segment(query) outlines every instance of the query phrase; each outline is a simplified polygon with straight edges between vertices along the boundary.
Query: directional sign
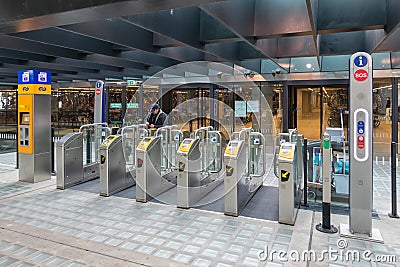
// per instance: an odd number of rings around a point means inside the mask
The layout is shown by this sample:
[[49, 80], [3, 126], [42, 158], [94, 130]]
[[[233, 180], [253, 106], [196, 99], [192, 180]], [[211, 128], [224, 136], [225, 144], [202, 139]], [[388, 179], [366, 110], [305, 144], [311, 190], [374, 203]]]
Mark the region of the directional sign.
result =
[[354, 59], [354, 63], [356, 66], [361, 68], [362, 67], [366, 66], [368, 62], [367, 58], [365, 56], [361, 55], [359, 56], [358, 56]]
[[111, 109], [118, 108], [122, 108], [122, 103], [110, 103], [110, 107]]
[[129, 108], [133, 108], [138, 109], [139, 108], [139, 104], [137, 103], [127, 103], [126, 107]]
[[127, 85], [130, 86], [134, 86], [136, 83], [136, 81], [134, 80], [127, 80]]
[[288, 181], [290, 176], [290, 172], [289, 171], [281, 170], [281, 181], [284, 182]]
[[228, 176], [232, 176], [234, 168], [230, 166], [226, 165], [226, 175]]

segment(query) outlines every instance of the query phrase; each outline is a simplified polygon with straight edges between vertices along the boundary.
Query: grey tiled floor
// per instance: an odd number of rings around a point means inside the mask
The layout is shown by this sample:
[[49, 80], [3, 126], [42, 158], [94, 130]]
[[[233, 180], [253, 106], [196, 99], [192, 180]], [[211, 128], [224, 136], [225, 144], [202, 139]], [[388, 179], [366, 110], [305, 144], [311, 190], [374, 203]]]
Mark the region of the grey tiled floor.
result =
[[[284, 266], [280, 262], [271, 263], [260, 262], [257, 257], [259, 252], [267, 246], [272, 249], [288, 251], [293, 245], [295, 237], [294, 228], [272, 222], [240, 217], [234, 218], [214, 213], [197, 210], [183, 210], [153, 203], [141, 204], [132, 200], [114, 197], [104, 198], [94, 194], [72, 190], [57, 191], [54, 187], [32, 192], [27, 196], [18, 195], [8, 199], [0, 200], [0, 219], [55, 233], [61, 233], [79, 240], [105, 245], [111, 248], [148, 255], [169, 260], [174, 263], [197, 266]], [[75, 261], [31, 247], [23, 246], [16, 242], [9, 243], [0, 237], [0, 265], [25, 266], [39, 265], [44, 266], [79, 266], [84, 263]], [[390, 195], [390, 165], [374, 164], [374, 197], [387, 199]], [[369, 242], [362, 241], [350, 243], [351, 247], [372, 249], [375, 253], [384, 252], [400, 256], [400, 246], [382, 245], [375, 245]], [[0, 196], [28, 191], [32, 185], [0, 181]], [[324, 238], [325, 242], [317, 245], [323, 250], [335, 245], [338, 236]], [[16, 155], [9, 154], [8, 156], [0, 155], [0, 164], [8, 165]], [[263, 184], [276, 185], [277, 181], [271, 171]], [[0, 177], [13, 169], [0, 166]], [[305, 250], [308, 245], [308, 240], [299, 240]], [[334, 266], [358, 266], [355, 265], [339, 263]], [[369, 266], [392, 266], [373, 263]], [[326, 266], [333, 263], [324, 262]]]
[[126, 199], [112, 198], [105, 199], [96, 197], [92, 194], [69, 191], [54, 191], [37, 194], [29, 198], [20, 198], [1, 202], [0, 218], [72, 236], [121, 248], [172, 260], [178, 262], [200, 266], [208, 266], [207, 263], [214, 265], [218, 263], [232, 266], [238, 263], [245, 264], [257, 261], [257, 253], [267, 245], [273, 246], [288, 247], [291, 239], [292, 231], [283, 226], [277, 224], [242, 218], [234, 218], [193, 210], [189, 211], [152, 204], [141, 205]]
[[0, 239], [0, 266], [22, 266], [26, 267], [31, 266], [46, 266], [50, 267], [61, 266], [86, 266], [85, 264], [66, 258], [57, 256], [53, 254], [45, 252], [29, 247], [23, 246], [17, 243], [3, 240]]

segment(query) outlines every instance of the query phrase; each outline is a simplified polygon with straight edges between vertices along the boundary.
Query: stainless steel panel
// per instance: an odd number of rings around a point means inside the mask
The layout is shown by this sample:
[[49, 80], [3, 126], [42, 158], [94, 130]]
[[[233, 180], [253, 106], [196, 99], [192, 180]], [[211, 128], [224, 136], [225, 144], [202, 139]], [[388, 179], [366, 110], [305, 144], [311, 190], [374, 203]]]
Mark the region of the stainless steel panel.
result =
[[99, 178], [100, 173], [99, 172], [99, 163], [97, 162], [86, 165], [84, 165], [83, 170], [83, 181], [82, 179], [79, 183], [87, 182], [88, 181]]
[[[373, 197], [372, 184], [373, 165], [372, 152], [372, 140], [373, 136], [372, 117], [372, 81], [373, 73], [371, 56], [366, 53], [355, 53], [350, 59], [350, 87], [349, 91], [350, 95], [350, 111], [349, 115], [350, 119], [350, 146], [349, 150], [350, 160], [350, 215], [349, 221], [350, 225], [350, 231], [356, 233], [372, 235], [372, 214], [371, 214]], [[354, 62], [357, 58], [357, 64], [360, 65], [359, 56], [367, 58], [364, 67], [357, 67]], [[358, 136], [363, 136], [363, 148], [358, 147]], [[360, 72], [361, 75], [367, 75], [359, 77], [357, 81], [355, 77], [356, 72]], [[362, 132], [358, 128], [358, 123], [363, 121]]]
[[238, 216], [240, 212], [239, 202], [239, 198], [242, 194], [243, 191], [242, 186], [243, 182], [242, 178], [245, 176], [247, 163], [246, 146], [241, 142], [239, 149], [237, 157], [233, 157], [225, 154], [224, 156], [225, 168], [233, 168], [231, 176], [229, 171], [225, 172], [224, 183], [224, 191], [225, 195], [224, 200], [224, 213], [227, 215]]
[[201, 179], [201, 167], [206, 154], [203, 154], [204, 158], [200, 157], [199, 139], [196, 139], [190, 148], [189, 152], [177, 152], [178, 158], [178, 166], [179, 168], [177, 182], [177, 206], [181, 208], [190, 208], [196, 201], [200, 197], [199, 193], [200, 193], [199, 189], [194, 189], [200, 187]]
[[[34, 95], [33, 98], [34, 107], [33, 112], [33, 142], [34, 154], [39, 154], [49, 152], [51, 151], [51, 95]], [[48, 168], [51, 169], [51, 166]]]
[[51, 164], [50, 166], [51, 161], [51, 157], [50, 153], [34, 154], [35, 155], [19, 153], [20, 168], [19, 171], [19, 181], [24, 182], [34, 183], [46, 180], [51, 179]]
[[57, 166], [57, 189], [64, 189], [69, 186], [76, 184], [83, 180], [83, 138], [82, 133], [79, 132], [75, 133], [70, 133], [62, 137], [57, 144], [56, 148]]
[[137, 164], [136, 169], [136, 201], [142, 202], [146, 202], [150, 199], [160, 194], [162, 187], [161, 166], [161, 141], [159, 137], [151, 143], [146, 151], [137, 148], [136, 152], [137, 162], [142, 161], [142, 165]]
[[48, 152], [47, 153], [35, 154], [34, 157], [34, 183], [46, 180], [51, 179], [51, 154], [52, 153]]
[[122, 137], [120, 136], [111, 143], [109, 147], [100, 147], [100, 155], [103, 159], [100, 163], [100, 195], [105, 196], [109, 196], [115, 193], [125, 189], [133, 185], [135, 181], [131, 178], [127, 177], [128, 174], [126, 170], [126, 162], [123, 149], [122, 142]]
[[19, 153], [19, 164], [20, 162], [19, 171], [19, 181], [23, 182], [34, 183], [34, 155], [32, 154], [27, 154]]

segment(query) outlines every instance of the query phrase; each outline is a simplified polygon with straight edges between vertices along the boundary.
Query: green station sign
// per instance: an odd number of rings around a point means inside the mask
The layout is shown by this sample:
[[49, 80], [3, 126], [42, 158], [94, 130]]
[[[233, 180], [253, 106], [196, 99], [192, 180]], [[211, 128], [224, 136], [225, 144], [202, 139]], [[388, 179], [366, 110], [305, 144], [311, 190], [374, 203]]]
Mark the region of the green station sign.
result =
[[122, 108], [122, 104], [120, 103], [110, 103], [110, 109], [113, 109]]

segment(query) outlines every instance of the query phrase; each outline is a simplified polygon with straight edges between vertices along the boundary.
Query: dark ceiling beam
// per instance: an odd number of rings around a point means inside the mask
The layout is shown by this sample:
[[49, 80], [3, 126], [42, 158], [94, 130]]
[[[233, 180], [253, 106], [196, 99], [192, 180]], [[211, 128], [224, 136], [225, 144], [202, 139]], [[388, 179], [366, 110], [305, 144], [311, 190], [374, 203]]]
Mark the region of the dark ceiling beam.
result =
[[317, 26], [318, 34], [333, 33], [340, 31], [340, 32], [347, 31], [354, 31], [369, 30], [383, 28], [387, 21], [386, 8], [386, 1], [366, 0], [337, 0], [333, 1], [318, 1], [318, 17]]
[[[136, 51], [128, 51], [124, 52], [116, 51], [113, 44], [109, 42], [101, 41], [60, 28], [52, 28], [48, 29], [34, 31], [14, 34], [12, 35], [20, 38], [53, 45], [86, 53], [91, 53], [120, 58], [145, 65], [152, 65], [169, 66], [177, 63], [175, 61], [161, 56], [144, 54], [138, 55]], [[141, 68], [140, 64], [135, 66]]]
[[312, 30], [309, 17], [309, 13], [307, 8], [306, 1], [281, 0], [275, 1], [255, 0], [254, 17], [254, 35], [256, 38], [265, 37], [290, 36], [303, 35], [310, 35]]
[[[21, 70], [21, 65], [17, 64], [2, 63], [1, 66], [4, 68], [8, 68], [6, 69], [12, 70], [16, 73], [14, 74], [17, 75], [18, 71]], [[76, 71], [63, 70], [50, 68], [47, 68], [45, 69], [53, 73], [66, 74], [71, 75], [75, 75], [79, 73]]]
[[39, 63], [42, 62], [46, 63], [47, 62], [56, 64], [60, 66], [68, 66], [81, 68], [88, 69], [100, 69], [110, 71], [119, 72], [123, 68], [119, 67], [113, 66], [96, 63], [89, 62], [82, 60], [73, 59], [67, 58], [59, 58], [37, 54], [27, 52], [17, 51], [9, 49], [0, 48], [0, 57], [11, 59], [23, 60], [23, 62], [30, 61], [34, 61]]
[[169, 38], [166, 36], [161, 35], [154, 33], [153, 34], [153, 45], [158, 48], [171, 47], [182, 46], [183, 44], [171, 38]]
[[119, 72], [124, 68], [122, 67], [114, 66], [103, 64], [95, 63], [82, 60], [78, 60], [66, 58], [53, 58], [50, 62], [55, 64], [71, 66], [78, 67], [96, 69], [104, 70], [106, 71]]
[[38, 61], [47, 62], [51, 61], [54, 57], [48, 56], [32, 53], [27, 52], [17, 51], [10, 49], [0, 48], [0, 57], [4, 57], [16, 59], [27, 60], [34, 60]]
[[161, 48], [160, 51], [160, 55], [162, 55], [182, 62], [199, 61], [204, 60], [204, 53], [201, 51], [188, 46], [181, 46], [177, 47], [169, 47]]
[[148, 52], [137, 50], [133, 51], [120, 52], [119, 56], [121, 58], [141, 63], [146, 64], [159, 66], [164, 67], [168, 67], [180, 63], [180, 61], [175, 60]]
[[148, 66], [143, 64], [134, 62], [119, 58], [97, 54], [92, 54], [80, 53], [71, 49], [64, 48], [42, 43], [35, 41], [22, 39], [17, 37], [4, 35], [0, 35], [0, 47], [14, 50], [27, 52], [40, 54], [48, 56], [69, 58], [83, 60], [101, 64], [111, 65], [121, 67], [125, 67], [134, 68], [140, 70], [145, 70]]
[[[21, 65], [20, 69], [39, 68], [44, 69], [48, 68], [64, 70], [68, 70], [77, 71], [82, 73], [86, 73], [89, 75], [100, 71], [105, 71], [109, 74], [114, 72], [116, 73], [120, 73], [124, 71], [124, 67], [119, 67], [101, 64], [95, 62], [95, 63], [83, 60], [79, 60], [66, 58], [61, 58], [51, 57], [30, 53], [17, 51], [6, 49], [0, 49], [0, 57], [2, 57], [0, 61], [4, 61], [6, 63], [12, 63]], [[133, 73], [132, 69], [129, 74]], [[127, 67], [131, 66], [128, 63]]]
[[89, 62], [96, 63], [100, 63], [108, 65], [121, 67], [126, 68], [130, 68], [140, 70], [145, 70], [149, 68], [143, 64], [138, 63], [120, 58], [109, 56], [98, 54], [90, 54], [86, 56], [85, 56], [84, 60]]
[[315, 49], [315, 54], [317, 59], [319, 70], [321, 70], [321, 62], [319, 54], [319, 40], [317, 32], [318, 16], [318, 0], [306, 0], [306, 4], [307, 8], [308, 16], [310, 23], [313, 38]]
[[395, 31], [385, 38], [385, 40], [378, 45], [373, 51], [376, 52], [388, 51], [393, 52], [400, 51], [400, 27], [395, 30]]
[[0, 47], [3, 48], [19, 51], [27, 52], [49, 56], [62, 57], [66, 57], [76, 59], [83, 59], [85, 55], [80, 54], [73, 50], [45, 44], [38, 42], [5, 35], [0, 35]]
[[400, 6], [400, 1], [396, 0], [386, 0], [386, 15], [387, 19], [386, 26], [383, 30], [374, 32], [367, 35], [367, 39], [368, 51], [371, 53], [378, 51], [386, 51], [384, 50], [390, 51], [391, 47], [395, 49], [392, 51], [397, 51], [399, 50], [398, 46], [398, 42], [399, 38], [397, 37], [400, 26], [400, 18], [399, 14]]
[[209, 15], [203, 11], [201, 11], [200, 16], [200, 39], [202, 43], [228, 42], [233, 42], [242, 40], [240, 38], [217, 21]]
[[60, 28], [67, 30], [100, 40], [116, 44], [130, 48], [143, 50], [143, 51], [155, 53], [159, 50], [153, 46], [153, 36], [152, 32], [146, 30], [126, 22], [118, 18], [113, 18], [113, 19], [90, 21], [82, 23], [64, 26]]
[[199, 40], [200, 32], [200, 11], [195, 7], [189, 7], [168, 11], [162, 11], [155, 13], [145, 14], [141, 14], [123, 17], [125, 21], [133, 24], [153, 32], [155, 32], [196, 48], [201, 50], [202, 46]]
[[12, 34], [14, 36], [23, 39], [30, 40], [53, 45], [64, 48], [76, 50], [80, 52], [91, 53], [95, 53], [107, 55], [111, 56], [116, 55], [112, 43], [101, 41], [74, 33], [68, 31], [61, 28], [49, 28], [45, 29], [32, 31]]
[[257, 39], [250, 37], [254, 35], [255, 9], [255, 0], [242, 1], [238, 0], [229, 1], [211, 4], [204, 4], [199, 6], [201, 10], [207, 14], [220, 23], [230, 31], [240, 38], [240, 40], [246, 43], [254, 49], [259, 52], [267, 58], [273, 60], [280, 68], [286, 69], [281, 66], [268, 54], [259, 47], [257, 45]]
[[124, 17], [123, 19], [128, 22], [160, 35], [167, 37], [201, 52], [205, 53], [203, 60], [228, 61], [219, 55], [206, 50], [204, 45], [200, 40], [200, 10], [196, 7], [190, 7], [168, 11], [164, 11], [153, 14], [143, 14]]
[[43, 0], [39, 2], [30, 0], [2, 0], [0, 12], [0, 33], [8, 33], [21, 32], [85, 22], [135, 14], [154, 12], [192, 6], [196, 6], [205, 3], [219, 2], [223, 0], [133, 0], [129, 1], [109, 0], [99, 0], [87, 1], [88, 0], [66, 1]]
[[[182, 61], [182, 56], [175, 52], [174, 54], [170, 55], [167, 53], [163, 53], [163, 48], [157, 47], [154, 43], [154, 36], [153, 32], [147, 30], [117, 18], [107, 20], [88, 22], [65, 26], [61, 28], [69, 31], [107, 42], [108, 42], [128, 48], [141, 50], [156, 55], [160, 57], [159, 61], [163, 62], [167, 61], [166, 57], [172, 60], [170, 63], [162, 63], [165, 64], [170, 65], [177, 61]], [[196, 52], [191, 59], [186, 50], [185, 55], [185, 61], [197, 60]]]
[[60, 64], [57, 64], [45, 62], [41, 62], [29, 60], [13, 59], [12, 58], [0, 57], [0, 63], [4, 63], [17, 65], [20, 66], [20, 69], [49, 69], [62, 70], [76, 72], [94, 73], [98, 73], [99, 71], [100, 70], [93, 69], [89, 69], [77, 67], [72, 67]]
[[329, 55], [343, 55], [352, 54], [359, 51], [366, 51], [365, 32], [361, 31], [355, 32], [349, 32], [326, 34], [320, 35], [320, 56]]

